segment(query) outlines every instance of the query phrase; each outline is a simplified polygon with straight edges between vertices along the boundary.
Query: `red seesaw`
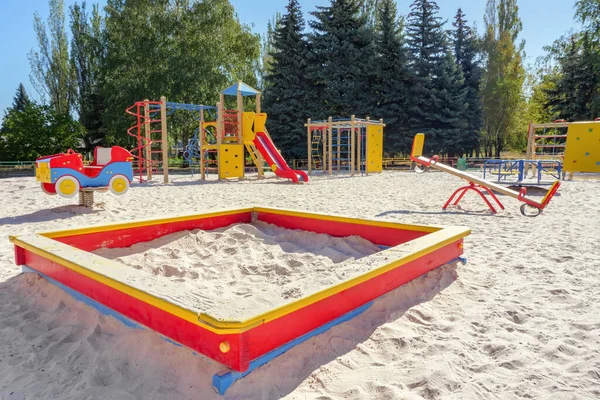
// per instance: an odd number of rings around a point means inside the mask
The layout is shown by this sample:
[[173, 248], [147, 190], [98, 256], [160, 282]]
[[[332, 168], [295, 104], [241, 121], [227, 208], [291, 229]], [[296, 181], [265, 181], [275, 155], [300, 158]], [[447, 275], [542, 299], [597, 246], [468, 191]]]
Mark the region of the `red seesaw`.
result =
[[[430, 158], [422, 156], [425, 138], [424, 134], [420, 133], [415, 136], [411, 154], [411, 160], [420, 165], [427, 167], [431, 167], [451, 174], [469, 182], [468, 186], [461, 187], [454, 192], [443, 206], [444, 211], [450, 205], [457, 205], [464, 196], [468, 190], [472, 190], [479, 194], [489, 208], [493, 213], [497, 212], [491, 202], [486, 198], [485, 193], [488, 193], [503, 211], [504, 207], [494, 193], [494, 191], [514, 198], [524, 203], [520, 208], [522, 215], [532, 217], [539, 215], [548, 204], [560, 187], [560, 181], [555, 181], [540, 203], [526, 196], [526, 192], [527, 188], [523, 187], [519, 192], [515, 191], [465, 172], [459, 170], [439, 162], [439, 156], [434, 156]], [[529, 214], [525, 211], [528, 207], [536, 210], [536, 214]]]

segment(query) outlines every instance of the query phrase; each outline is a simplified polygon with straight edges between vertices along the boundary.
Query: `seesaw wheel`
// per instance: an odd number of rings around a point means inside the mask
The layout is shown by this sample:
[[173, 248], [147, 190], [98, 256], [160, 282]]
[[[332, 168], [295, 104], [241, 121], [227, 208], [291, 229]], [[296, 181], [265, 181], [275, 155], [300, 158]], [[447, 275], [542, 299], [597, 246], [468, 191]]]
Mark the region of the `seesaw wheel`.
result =
[[79, 193], [80, 187], [79, 183], [74, 177], [70, 176], [63, 176], [57, 180], [55, 186], [57, 194], [65, 198], [70, 198], [75, 197]]
[[122, 195], [128, 191], [129, 187], [129, 181], [126, 176], [122, 175], [115, 175], [110, 179], [109, 184], [109, 189], [113, 194], [118, 195]]
[[416, 173], [421, 174], [427, 171], [427, 167], [423, 166], [419, 164], [415, 163], [413, 168]]
[[528, 217], [535, 217], [541, 214], [542, 210], [542, 209], [535, 207], [529, 205], [525, 203], [520, 206], [520, 210], [522, 215]]

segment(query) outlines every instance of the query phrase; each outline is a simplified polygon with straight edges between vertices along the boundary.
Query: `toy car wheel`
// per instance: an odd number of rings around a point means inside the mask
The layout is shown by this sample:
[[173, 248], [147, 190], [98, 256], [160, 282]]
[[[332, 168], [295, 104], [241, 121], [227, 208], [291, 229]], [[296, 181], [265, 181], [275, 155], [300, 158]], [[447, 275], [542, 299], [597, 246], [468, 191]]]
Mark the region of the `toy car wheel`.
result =
[[70, 198], [74, 197], [79, 193], [80, 187], [79, 183], [74, 177], [70, 176], [63, 176], [56, 181], [55, 186], [56, 193], [62, 197], [66, 198]]
[[41, 183], [41, 188], [43, 192], [49, 195], [55, 195], [57, 194], [55, 185], [50, 183]]
[[110, 179], [108, 187], [111, 192], [116, 195], [122, 195], [128, 191], [129, 187], [129, 181], [127, 177], [123, 175], [115, 175]]

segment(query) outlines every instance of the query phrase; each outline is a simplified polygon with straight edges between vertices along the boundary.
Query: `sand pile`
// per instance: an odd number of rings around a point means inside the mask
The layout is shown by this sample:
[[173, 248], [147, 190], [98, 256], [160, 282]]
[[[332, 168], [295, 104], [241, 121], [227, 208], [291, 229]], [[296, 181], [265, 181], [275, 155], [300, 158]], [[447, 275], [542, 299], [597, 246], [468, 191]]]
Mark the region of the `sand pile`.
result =
[[[138, 277], [128, 272], [127, 278], [149, 292], [175, 300], [184, 307], [225, 319], [243, 320], [345, 280], [362, 271], [356, 271], [353, 261], [380, 251], [378, 246], [357, 236], [340, 238], [305, 231], [284, 229], [261, 221], [254, 224], [239, 224], [210, 231], [195, 230], [178, 232], [147, 242], [139, 243], [127, 248], [99, 249], [93, 253], [114, 260], [141, 271]], [[163, 289], [166, 284], [171, 290], [168, 294]], [[144, 277], [144, 285], [139, 284]]]

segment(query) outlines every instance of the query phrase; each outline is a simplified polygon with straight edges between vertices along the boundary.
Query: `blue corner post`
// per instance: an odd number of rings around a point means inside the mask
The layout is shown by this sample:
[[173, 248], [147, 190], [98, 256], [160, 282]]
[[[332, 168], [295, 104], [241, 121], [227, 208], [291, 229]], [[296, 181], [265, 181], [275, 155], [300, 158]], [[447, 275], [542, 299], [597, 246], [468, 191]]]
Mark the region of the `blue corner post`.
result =
[[302, 343], [312, 337], [325, 332], [337, 325], [347, 321], [359, 315], [365, 311], [371, 306], [373, 302], [369, 302], [309, 332], [267, 353], [262, 356], [257, 358], [250, 362], [250, 366], [248, 370], [243, 372], [239, 372], [227, 369], [212, 376], [212, 385], [219, 394], [223, 395], [232, 384], [238, 380], [244, 377], [256, 369], [284, 353], [293, 347]]

